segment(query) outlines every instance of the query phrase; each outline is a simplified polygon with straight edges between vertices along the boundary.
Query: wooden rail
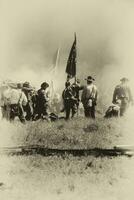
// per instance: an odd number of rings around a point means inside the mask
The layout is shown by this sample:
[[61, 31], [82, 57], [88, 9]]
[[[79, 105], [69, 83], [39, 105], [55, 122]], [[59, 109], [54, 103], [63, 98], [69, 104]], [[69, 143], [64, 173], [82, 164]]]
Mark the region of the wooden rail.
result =
[[33, 145], [29, 146], [25, 146], [11, 147], [6, 147], [0, 148], [0, 154], [17, 155], [32, 155], [39, 154], [43, 156], [63, 156], [67, 155], [80, 156], [85, 156], [92, 155], [97, 157], [100, 156], [102, 157], [107, 156], [128, 156], [130, 157], [134, 155], [134, 148], [133, 148], [129, 146], [117, 146], [113, 148], [109, 149], [94, 148], [90, 149], [53, 149], [47, 148], [43, 146], [37, 145]]

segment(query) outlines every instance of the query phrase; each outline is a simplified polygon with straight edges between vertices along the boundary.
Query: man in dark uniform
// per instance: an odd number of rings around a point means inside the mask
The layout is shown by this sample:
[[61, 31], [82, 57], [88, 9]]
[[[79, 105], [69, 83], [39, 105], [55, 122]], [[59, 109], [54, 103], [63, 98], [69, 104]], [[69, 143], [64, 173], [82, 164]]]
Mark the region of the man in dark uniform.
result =
[[35, 114], [34, 119], [38, 119], [43, 118], [46, 116], [47, 118], [48, 114], [48, 109], [49, 105], [50, 95], [48, 88], [49, 88], [49, 84], [45, 82], [44, 81], [41, 85], [41, 87], [37, 92], [37, 99], [35, 111], [34, 116]]
[[64, 104], [64, 108], [66, 115], [66, 119], [67, 121], [70, 117], [70, 113], [72, 110], [72, 115], [71, 117], [73, 118], [77, 111], [77, 109], [76, 104], [77, 100], [75, 96], [75, 93], [72, 88], [70, 82], [66, 82], [65, 84], [65, 88], [62, 94], [62, 96]]
[[121, 81], [121, 84], [116, 86], [113, 94], [113, 101], [111, 101], [115, 104], [118, 102], [116, 101], [120, 101], [120, 116], [123, 116], [124, 115], [126, 111], [129, 106], [130, 103], [134, 104], [133, 103], [133, 99], [131, 91], [129, 86], [127, 85], [129, 80], [128, 79], [124, 77], [125, 78], [123, 78], [119, 81]]
[[22, 90], [25, 94], [27, 98], [28, 101], [26, 106], [24, 106], [24, 111], [26, 112], [26, 116], [25, 117], [27, 121], [28, 119], [28, 121], [32, 119], [33, 114], [32, 95], [33, 88], [31, 87], [29, 82], [25, 82], [24, 84], [23, 82], [23, 86]]
[[84, 87], [83, 90], [81, 98], [81, 100], [83, 104], [85, 115], [85, 117], [90, 117], [94, 119], [95, 119], [95, 108], [97, 100], [97, 94], [98, 96], [97, 88], [93, 83], [93, 82], [95, 79], [93, 77], [89, 76], [88, 75], [87, 79], [84, 80], [87, 80], [87, 86]]

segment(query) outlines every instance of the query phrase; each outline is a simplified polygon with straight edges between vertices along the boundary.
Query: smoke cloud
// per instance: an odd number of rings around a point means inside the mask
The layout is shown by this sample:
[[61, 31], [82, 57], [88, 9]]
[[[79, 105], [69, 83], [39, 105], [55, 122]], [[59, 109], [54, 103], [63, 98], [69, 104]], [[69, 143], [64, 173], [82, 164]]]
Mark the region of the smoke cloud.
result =
[[131, 86], [134, 87], [133, 75], [133, 71], [134, 58], [133, 54], [134, 48], [134, 25], [133, 21], [134, 17], [134, 2], [129, 0], [100, 0], [102, 1], [94, 0], [44, 0], [26, 0], [22, 1], [14, 0], [3, 0], [1, 2], [0, 23], [2, 31], [0, 37], [1, 42], [0, 51], [0, 59], [1, 79], [11, 79], [15, 81], [29, 81], [38, 87], [42, 81], [46, 80], [50, 82], [52, 78], [49, 70], [52, 65], [53, 57], [58, 47], [60, 47], [60, 61], [57, 71], [57, 75], [53, 78], [57, 88], [63, 88], [66, 75], [65, 74], [65, 69], [67, 60], [71, 45], [72, 45], [74, 32], [77, 34], [77, 46], [78, 50], [77, 67], [78, 76], [84, 84], [84, 79], [87, 75], [91, 75], [95, 77], [97, 85], [100, 91], [100, 97], [102, 92], [106, 96], [107, 102], [111, 102], [111, 97], [114, 87], [119, 81], [121, 77], [126, 76], [130, 79]]

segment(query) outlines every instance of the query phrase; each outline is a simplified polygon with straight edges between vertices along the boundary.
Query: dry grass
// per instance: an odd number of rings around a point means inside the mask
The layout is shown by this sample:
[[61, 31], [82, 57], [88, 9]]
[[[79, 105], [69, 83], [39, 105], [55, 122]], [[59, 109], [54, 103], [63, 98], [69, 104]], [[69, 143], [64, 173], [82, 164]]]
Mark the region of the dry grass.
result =
[[[74, 157], [70, 155], [63, 157], [52, 156], [46, 157], [37, 155], [33, 156], [14, 156], [12, 157], [0, 156], [0, 182], [2, 183], [0, 187], [0, 196], [2, 200], [49, 200], [53, 199], [68, 200], [80, 199], [85, 200], [127, 200], [125, 199], [132, 200], [134, 195], [133, 188], [134, 179], [133, 166], [134, 162], [133, 158], [120, 157], [112, 158], [94, 158], [93, 156], [81, 157]], [[39, 121], [23, 125], [17, 122], [13, 124], [9, 124], [3, 121], [0, 125], [1, 131], [0, 136], [1, 146], [29, 145], [36, 144], [51, 148], [90, 148], [94, 147], [107, 148], [112, 147], [118, 144], [132, 143], [133, 133], [133, 123], [130, 124], [126, 119], [116, 119], [108, 120], [101, 118], [99, 118], [95, 121], [85, 119], [81, 117], [68, 122], [64, 121], [59, 121], [55, 123], [43, 122]]]
[[[2, 157], [0, 159], [0, 163], [3, 163], [0, 167], [1, 172], [0, 179], [2, 183], [4, 183], [2, 187], [0, 187], [0, 195], [3, 200], [46, 200], [53, 200], [57, 199], [66, 200], [80, 199], [89, 200], [87, 199], [96, 200], [132, 200], [133, 191], [134, 175], [132, 168], [133, 163], [134, 165], [134, 160], [125, 157], [115, 158], [107, 159], [109, 158], [95, 158], [91, 156], [85, 157], [75, 157], [70, 156], [63, 158], [54, 156], [45, 158], [41, 156], [28, 156], [10, 157], [6, 158]], [[128, 174], [127, 170], [131, 170]]]
[[109, 120], [101, 118], [97, 119], [96, 121], [85, 119], [81, 117], [67, 122], [61, 119], [60, 121], [51, 123], [46, 121], [42, 122], [43, 121], [32, 122], [25, 125], [23, 125], [16, 123], [13, 126], [12, 124], [8, 124], [8, 129], [9, 133], [5, 133], [3, 134], [8, 134], [8, 140], [11, 139], [12, 143], [12, 145], [44, 145], [45, 147], [54, 148], [92, 148], [96, 147], [103, 148], [108, 148], [112, 147], [117, 144], [121, 142], [120, 141], [124, 135], [123, 126], [124, 128], [124, 121], [121, 119], [115, 119]]

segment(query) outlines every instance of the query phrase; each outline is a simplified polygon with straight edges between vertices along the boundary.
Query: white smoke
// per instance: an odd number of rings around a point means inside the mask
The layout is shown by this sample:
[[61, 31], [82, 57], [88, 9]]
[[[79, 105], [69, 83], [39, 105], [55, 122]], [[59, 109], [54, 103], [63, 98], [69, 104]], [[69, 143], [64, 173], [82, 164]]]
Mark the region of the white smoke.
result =
[[[12, 2], [8, 0], [3, 0], [0, 13], [1, 17], [1, 34], [0, 38], [1, 42], [0, 50], [1, 54], [0, 63], [1, 75], [2, 79], [10, 79], [16, 81], [29, 81], [36, 86], [39, 87], [42, 81], [48, 81], [49, 83], [53, 80], [57, 88], [62, 88], [63, 90], [66, 75], [65, 74], [65, 70], [67, 59], [74, 37], [74, 31], [77, 35], [77, 43], [78, 53], [77, 66], [78, 76], [84, 84], [84, 78], [88, 75], [92, 75], [96, 78], [96, 83], [105, 100], [107, 104], [111, 102], [112, 93], [116, 84], [118, 84], [121, 77], [125, 76], [129, 78], [131, 87], [134, 88], [133, 73], [134, 57], [133, 59], [134, 41], [134, 26], [133, 22], [134, 14], [134, 2], [129, 0], [114, 0], [116, 1], [104, 0], [100, 1], [96, 0], [72, 0], [54, 0], [56, 1], [48, 0], [40, 0], [36, 1], [32, 0], [26, 1], [21, 1], [13, 0]], [[49, 69], [52, 65], [54, 53], [60, 45], [60, 60], [57, 72], [57, 76], [55, 77], [49, 73]]]

